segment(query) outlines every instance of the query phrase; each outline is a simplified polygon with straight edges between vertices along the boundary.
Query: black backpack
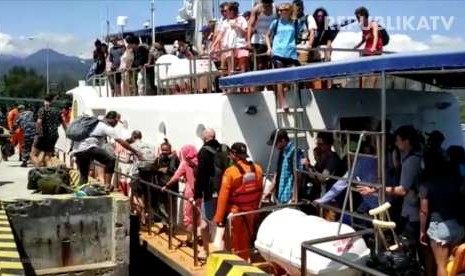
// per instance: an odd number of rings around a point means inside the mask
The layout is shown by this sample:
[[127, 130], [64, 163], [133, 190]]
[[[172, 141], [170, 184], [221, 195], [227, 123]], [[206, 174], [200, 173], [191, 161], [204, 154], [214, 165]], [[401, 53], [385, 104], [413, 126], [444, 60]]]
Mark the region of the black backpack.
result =
[[380, 25], [379, 26], [379, 35], [382, 41], [383, 46], [387, 46], [385, 45], [389, 44], [390, 38], [389, 34], [388, 34], [386, 29]]
[[66, 132], [66, 137], [73, 141], [81, 141], [89, 137], [91, 133], [97, 125], [99, 121], [98, 118], [91, 116], [83, 115], [78, 117], [67, 127]]
[[214, 155], [213, 159], [214, 161], [214, 173], [212, 177], [210, 177], [210, 185], [213, 189], [213, 193], [219, 194], [221, 183], [223, 174], [229, 164], [228, 150], [228, 146], [222, 143], [218, 148], [214, 148], [210, 146], [204, 146], [205, 149]]

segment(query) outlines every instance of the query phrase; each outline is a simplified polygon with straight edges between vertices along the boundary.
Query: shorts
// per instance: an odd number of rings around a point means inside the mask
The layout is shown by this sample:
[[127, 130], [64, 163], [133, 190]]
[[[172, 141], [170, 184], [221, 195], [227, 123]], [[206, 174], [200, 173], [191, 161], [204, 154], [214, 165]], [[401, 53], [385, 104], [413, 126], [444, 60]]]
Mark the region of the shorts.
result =
[[431, 221], [428, 228], [427, 233], [430, 239], [442, 245], [451, 244], [455, 244], [461, 241], [465, 234], [464, 231], [464, 227], [458, 224], [457, 220], [453, 219], [452, 220], [440, 221]]
[[238, 59], [246, 57], [249, 57], [249, 50], [245, 49], [234, 49], [233, 51], [229, 51], [224, 53], [223, 56], [225, 58], [230, 58], [231, 56], [231, 52], [234, 52], [234, 58]]
[[[257, 69], [265, 69], [270, 67], [270, 57], [266, 54], [267, 50], [267, 46], [263, 44], [252, 44], [252, 48], [254, 49], [255, 53], [255, 57], [257, 65]], [[255, 69], [254, 68], [255, 61], [254, 60], [253, 61], [254, 57], [252, 52], [251, 61], [251, 70]]]
[[112, 174], [114, 173], [116, 160], [114, 156], [110, 154], [107, 150], [97, 147], [93, 147], [84, 151], [75, 153], [76, 162], [80, 173], [80, 183], [84, 184], [88, 182], [89, 169], [91, 164], [94, 160], [105, 166], [105, 173]]
[[273, 68], [281, 68], [288, 67], [299, 66], [300, 64], [298, 60], [296, 60], [289, 58], [285, 58], [277, 56], [273, 56], [272, 59]]
[[114, 89], [115, 85], [120, 85], [121, 83], [122, 77], [120, 72], [111, 71], [108, 76], [109, 82], [112, 89]]
[[46, 153], [54, 153], [55, 151], [55, 146], [58, 139], [58, 136], [39, 136], [37, 140], [36, 148], [40, 151], [42, 151]]
[[266, 54], [267, 50], [267, 46], [263, 44], [252, 44], [252, 48], [254, 49], [256, 54]]

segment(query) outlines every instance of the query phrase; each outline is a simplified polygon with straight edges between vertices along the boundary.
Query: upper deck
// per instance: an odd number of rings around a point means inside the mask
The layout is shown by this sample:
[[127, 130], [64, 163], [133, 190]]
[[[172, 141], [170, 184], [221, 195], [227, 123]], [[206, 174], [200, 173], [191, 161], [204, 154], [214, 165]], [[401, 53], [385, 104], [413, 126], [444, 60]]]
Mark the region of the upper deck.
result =
[[415, 80], [442, 88], [461, 88], [465, 87], [465, 51], [457, 51], [455, 52], [423, 52], [385, 55], [322, 63], [311, 64], [298, 67], [283, 68], [251, 72], [221, 78], [219, 82], [222, 88], [234, 88], [248, 86], [257, 86], [308, 81], [319, 79], [326, 79], [362, 75], [379, 74], [383, 72], [393, 75]]
[[[230, 73], [215, 67], [214, 60], [211, 56], [196, 56], [191, 58], [181, 59], [171, 55], [162, 56], [155, 65], [125, 71], [107, 72], [94, 78], [93, 85], [98, 89], [100, 96], [120, 96], [113, 93], [110, 83], [117, 73], [133, 72], [142, 74], [141, 82], [137, 84], [132, 84], [134, 91], [128, 95], [123, 93], [124, 96], [149, 95], [170, 95], [221, 92], [225, 90], [231, 91], [241, 88], [267, 86], [283, 83], [292, 83], [307, 82], [324, 79], [333, 79], [334, 86], [341, 88], [360, 88], [357, 81], [359, 76], [386, 73], [386, 80], [384, 84], [386, 89], [399, 89], [437, 91], [443, 89], [456, 89], [465, 87], [464, 69], [465, 65], [465, 51], [443, 52], [428, 52], [402, 53], [388, 53], [378, 56], [354, 58], [336, 61], [313, 63], [297, 67], [261, 70], [256, 70], [258, 56], [253, 52], [251, 58], [254, 70], [244, 73], [236, 72]], [[332, 51], [340, 51], [347, 52], [347, 49], [336, 49]], [[378, 82], [378, 86], [373, 88], [381, 88], [382, 82]], [[157, 93], [150, 92], [155, 86]], [[98, 82], [102, 79], [109, 81], [103, 82]]]

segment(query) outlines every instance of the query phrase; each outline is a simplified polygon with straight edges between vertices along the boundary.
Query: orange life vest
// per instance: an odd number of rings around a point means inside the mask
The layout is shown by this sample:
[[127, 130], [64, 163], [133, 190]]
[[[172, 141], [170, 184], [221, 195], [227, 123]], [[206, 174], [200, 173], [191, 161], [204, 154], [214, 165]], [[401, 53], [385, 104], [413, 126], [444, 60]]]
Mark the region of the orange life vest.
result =
[[241, 211], [246, 211], [255, 210], [258, 208], [262, 195], [262, 189], [261, 180], [257, 178], [256, 170], [254, 165], [251, 161], [249, 164], [251, 171], [247, 172], [240, 166], [236, 164], [234, 165], [239, 171], [242, 177], [242, 183], [237, 189], [233, 191], [229, 199], [229, 205], [235, 205]]

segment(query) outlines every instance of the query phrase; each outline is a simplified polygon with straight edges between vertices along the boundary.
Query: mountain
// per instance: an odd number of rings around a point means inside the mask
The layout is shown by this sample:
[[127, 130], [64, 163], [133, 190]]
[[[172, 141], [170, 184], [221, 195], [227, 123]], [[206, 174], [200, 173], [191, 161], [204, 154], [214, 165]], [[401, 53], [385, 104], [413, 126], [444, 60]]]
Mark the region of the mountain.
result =
[[83, 60], [79, 58], [62, 54], [51, 49], [42, 49], [24, 58], [7, 55], [0, 55], [0, 76], [6, 74], [13, 66], [20, 66], [33, 69], [45, 77], [46, 75], [46, 59], [48, 54], [49, 66], [49, 77], [51, 83], [60, 81], [64, 79], [69, 81], [71, 80], [75, 81], [77, 86], [77, 81], [84, 79], [87, 72], [92, 62], [88, 60]]

